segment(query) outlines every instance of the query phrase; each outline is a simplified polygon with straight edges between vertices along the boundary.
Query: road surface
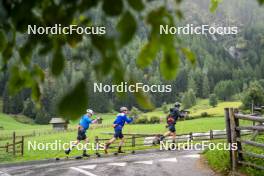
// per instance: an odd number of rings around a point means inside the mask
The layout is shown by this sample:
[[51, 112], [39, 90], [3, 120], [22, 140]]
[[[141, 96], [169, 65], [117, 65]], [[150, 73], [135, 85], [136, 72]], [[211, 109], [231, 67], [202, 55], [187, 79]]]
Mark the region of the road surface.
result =
[[216, 175], [213, 171], [203, 165], [201, 161], [199, 151], [153, 151], [151, 152], [138, 153], [134, 155], [131, 154], [127, 155], [112, 156], [99, 158], [93, 158], [82, 160], [67, 160], [39, 162], [11, 165], [0, 165], [0, 176], [7, 176], [11, 175], [18, 176], [56, 176], [60, 175], [67, 176], [177, 176], [175, 175], [184, 176], [212, 176]]

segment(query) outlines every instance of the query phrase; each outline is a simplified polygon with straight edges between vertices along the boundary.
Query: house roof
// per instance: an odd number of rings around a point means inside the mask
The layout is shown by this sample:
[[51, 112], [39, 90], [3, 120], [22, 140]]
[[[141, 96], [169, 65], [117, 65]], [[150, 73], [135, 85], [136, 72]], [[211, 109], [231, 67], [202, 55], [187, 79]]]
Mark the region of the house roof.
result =
[[52, 118], [49, 123], [52, 124], [62, 123], [66, 123], [66, 121], [64, 119], [60, 118]]

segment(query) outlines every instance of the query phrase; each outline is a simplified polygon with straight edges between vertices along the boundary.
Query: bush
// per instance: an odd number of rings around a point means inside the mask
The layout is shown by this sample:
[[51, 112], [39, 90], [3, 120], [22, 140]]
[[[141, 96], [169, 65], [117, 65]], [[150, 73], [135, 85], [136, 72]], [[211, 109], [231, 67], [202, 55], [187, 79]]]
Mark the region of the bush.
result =
[[250, 109], [252, 105], [250, 104], [254, 103], [255, 106], [260, 106], [264, 105], [264, 92], [263, 88], [260, 84], [259, 82], [255, 81], [253, 82], [251, 82], [248, 89], [244, 91], [242, 101], [244, 110], [245, 109]]
[[130, 116], [133, 117], [138, 117], [141, 113], [141, 111], [137, 108], [136, 107], [132, 107], [131, 111], [130, 112]]
[[169, 111], [168, 107], [165, 101], [162, 106], [162, 110], [166, 115]]
[[206, 112], [202, 112], [201, 115], [201, 117], [209, 117], [209, 114]]
[[160, 118], [156, 116], [153, 116], [151, 117], [149, 122], [152, 124], [160, 123]]
[[147, 124], [149, 122], [147, 117], [146, 116], [142, 116], [144, 117], [141, 117], [135, 120], [135, 123], [138, 124]]
[[183, 108], [186, 109], [187, 109], [195, 105], [196, 105], [196, 97], [195, 92], [191, 89], [188, 90], [188, 91], [183, 94], [182, 100]]
[[217, 96], [215, 94], [211, 94], [209, 98], [209, 105], [213, 107], [216, 107], [218, 103], [217, 100]]
[[30, 119], [35, 119], [36, 115], [36, 110], [33, 102], [28, 98], [25, 102], [24, 100], [24, 105], [22, 106], [24, 106], [23, 110], [23, 114], [26, 116], [32, 118]]
[[236, 87], [234, 82], [230, 80], [225, 80], [227, 81], [221, 81], [217, 83], [214, 89], [214, 92], [220, 100], [225, 100], [223, 101], [231, 100], [232, 96], [238, 92], [239, 92], [238, 88]]
[[36, 115], [35, 122], [38, 124], [48, 124], [51, 119], [50, 113], [49, 115], [45, 110], [42, 109], [38, 111]]

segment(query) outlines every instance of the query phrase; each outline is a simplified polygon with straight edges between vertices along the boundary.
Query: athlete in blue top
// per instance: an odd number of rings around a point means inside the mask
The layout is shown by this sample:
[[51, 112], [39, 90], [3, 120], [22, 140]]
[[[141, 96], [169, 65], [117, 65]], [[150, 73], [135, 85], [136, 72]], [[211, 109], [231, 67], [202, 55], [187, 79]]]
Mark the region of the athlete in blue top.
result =
[[[80, 143], [81, 140], [84, 140], [85, 144], [88, 143], [88, 139], [86, 135], [86, 131], [88, 130], [91, 123], [96, 123], [97, 121], [97, 119], [93, 120], [90, 118], [92, 117], [94, 113], [93, 114], [93, 110], [89, 109], [87, 109], [87, 114], [83, 115], [80, 120], [78, 127], [78, 132], [77, 139], [76, 143], [72, 145], [72, 148], [67, 149], [65, 152], [67, 154], [69, 154], [72, 149], [74, 147], [79, 143]], [[83, 156], [89, 157], [87, 156], [89, 156], [86, 152], [86, 151], [85, 147], [83, 151]]]
[[113, 123], [114, 130], [115, 132], [114, 137], [107, 142], [105, 147], [105, 151], [106, 155], [108, 153], [107, 151], [110, 145], [117, 139], [121, 139], [118, 149], [118, 153], [124, 153], [121, 149], [121, 148], [124, 143], [124, 139], [125, 141], [123, 134], [122, 135], [122, 130], [126, 122], [127, 123], [131, 123], [133, 120], [133, 118], [128, 118], [127, 115], [129, 112], [127, 108], [126, 107], [122, 107], [120, 108], [120, 112], [117, 116], [114, 122]]

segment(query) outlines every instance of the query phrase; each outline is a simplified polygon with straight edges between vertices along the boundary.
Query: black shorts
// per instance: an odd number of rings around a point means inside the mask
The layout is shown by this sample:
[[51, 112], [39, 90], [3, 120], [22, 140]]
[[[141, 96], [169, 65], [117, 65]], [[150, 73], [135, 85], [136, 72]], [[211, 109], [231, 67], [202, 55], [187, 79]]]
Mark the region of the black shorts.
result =
[[84, 130], [80, 130], [79, 128], [78, 133], [77, 140], [84, 140], [88, 137], [86, 135], [86, 131]]
[[168, 127], [169, 131], [174, 133], [176, 130], [175, 125], [171, 125]]
[[115, 138], [119, 138], [122, 139], [124, 137], [122, 133], [122, 130], [115, 130], [114, 138], [115, 136]]

